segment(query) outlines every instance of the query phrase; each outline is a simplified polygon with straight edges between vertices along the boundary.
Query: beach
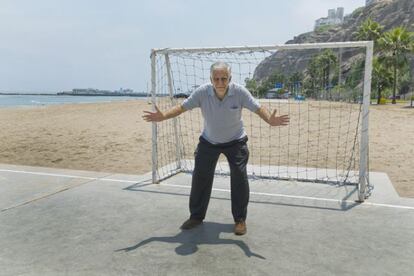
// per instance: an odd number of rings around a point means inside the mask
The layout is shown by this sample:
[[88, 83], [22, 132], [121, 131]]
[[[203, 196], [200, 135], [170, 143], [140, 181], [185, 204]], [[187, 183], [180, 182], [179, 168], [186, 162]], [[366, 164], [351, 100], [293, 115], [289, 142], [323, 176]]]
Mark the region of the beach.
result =
[[[6, 108], [0, 109], [0, 163], [60, 168], [98, 171], [112, 173], [141, 174], [151, 171], [151, 124], [143, 121], [141, 117], [144, 110], [150, 110], [151, 106], [144, 100], [133, 100], [123, 102], [76, 104], [70, 104], [23, 108]], [[389, 104], [384, 106], [371, 105], [370, 110], [370, 171], [383, 172], [387, 173], [400, 196], [407, 197], [414, 197], [414, 170], [409, 166], [414, 154], [414, 126], [412, 122], [414, 117], [414, 109], [398, 105]]]
[[138, 174], [151, 170], [151, 125], [141, 120], [142, 111], [151, 107], [143, 100], [122, 102], [83, 104], [72, 104], [58, 105], [30, 108], [12, 108], [0, 109], [0, 126], [2, 130], [0, 136], [0, 163], [27, 165], [60, 168]]

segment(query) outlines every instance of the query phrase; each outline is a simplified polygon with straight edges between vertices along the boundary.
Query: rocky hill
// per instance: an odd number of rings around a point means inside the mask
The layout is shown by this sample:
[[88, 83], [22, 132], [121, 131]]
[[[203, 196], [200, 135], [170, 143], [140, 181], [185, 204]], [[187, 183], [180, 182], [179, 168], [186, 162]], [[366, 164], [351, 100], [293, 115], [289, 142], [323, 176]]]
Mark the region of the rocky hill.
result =
[[[301, 34], [286, 42], [286, 44], [326, 42], [334, 42], [351, 41], [356, 40], [354, 34], [365, 20], [370, 18], [384, 26], [384, 31], [387, 31], [398, 26], [404, 26], [410, 31], [414, 31], [414, 0], [384, 0], [375, 4], [357, 9], [347, 17], [344, 24], [340, 25], [321, 28], [315, 31]], [[288, 75], [294, 72], [303, 72], [307, 66], [307, 63], [315, 51], [311, 50], [291, 51], [279, 51], [269, 57], [260, 63], [257, 67], [254, 74], [254, 79], [259, 81], [269, 76], [272, 72], [276, 71]], [[357, 56], [358, 52], [350, 50], [343, 52], [342, 59], [342, 71], [345, 76], [352, 62]], [[411, 56], [410, 61], [412, 72], [414, 72], [414, 58]]]

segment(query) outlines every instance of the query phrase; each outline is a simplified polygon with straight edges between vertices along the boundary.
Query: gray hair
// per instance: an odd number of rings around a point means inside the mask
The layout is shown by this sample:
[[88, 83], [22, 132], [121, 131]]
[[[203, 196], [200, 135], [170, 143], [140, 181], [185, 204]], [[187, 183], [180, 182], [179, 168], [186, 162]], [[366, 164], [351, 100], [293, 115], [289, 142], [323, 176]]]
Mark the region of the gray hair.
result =
[[210, 68], [210, 76], [212, 77], [214, 71], [218, 69], [226, 69], [230, 77], [231, 75], [231, 66], [227, 63], [222, 61], [218, 61], [218, 62], [213, 63]]

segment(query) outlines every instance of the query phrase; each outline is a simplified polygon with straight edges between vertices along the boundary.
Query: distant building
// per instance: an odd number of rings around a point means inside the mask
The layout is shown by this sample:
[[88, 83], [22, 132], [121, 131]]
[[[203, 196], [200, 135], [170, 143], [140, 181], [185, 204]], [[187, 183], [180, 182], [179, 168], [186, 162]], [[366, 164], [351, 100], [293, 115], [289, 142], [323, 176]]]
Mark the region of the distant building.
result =
[[75, 88], [71, 90], [73, 91], [68, 91], [58, 92], [57, 95], [69, 95], [90, 96], [144, 96], [147, 94], [143, 93], [136, 93], [131, 89], [125, 89], [121, 88], [120, 90], [116, 91], [107, 90], [103, 90], [92, 88]]
[[320, 18], [315, 21], [315, 29], [317, 29], [319, 27], [326, 25], [338, 25], [343, 23], [344, 21], [344, 9], [343, 7], [339, 7], [335, 10], [336, 9], [329, 9], [328, 12], [328, 17], [324, 17]]
[[291, 93], [287, 91], [283, 90], [279, 88], [274, 88], [269, 90], [268, 90], [265, 95], [264, 98], [269, 99], [288, 99], [291, 95]]
[[121, 93], [131, 93], [135, 92], [133, 90], [128, 88], [126, 89], [125, 89], [121, 87], [119, 90], [115, 90], [114, 92]]
[[72, 88], [72, 93], [75, 94], [87, 94], [85, 93], [92, 94], [98, 94], [99, 92], [99, 90], [98, 89], [88, 88], [87, 89], [81, 88], [74, 88], [73, 90]]
[[340, 22], [341, 23], [343, 23], [344, 17], [344, 8], [342, 7], [338, 7], [336, 12], [336, 16]]
[[73, 88], [71, 92], [68, 92], [73, 95], [100, 95], [109, 94], [113, 93], [113, 91], [107, 90], [103, 90], [92, 88], [85, 88], [87, 89], [81, 88], [75, 88], [74, 90]]

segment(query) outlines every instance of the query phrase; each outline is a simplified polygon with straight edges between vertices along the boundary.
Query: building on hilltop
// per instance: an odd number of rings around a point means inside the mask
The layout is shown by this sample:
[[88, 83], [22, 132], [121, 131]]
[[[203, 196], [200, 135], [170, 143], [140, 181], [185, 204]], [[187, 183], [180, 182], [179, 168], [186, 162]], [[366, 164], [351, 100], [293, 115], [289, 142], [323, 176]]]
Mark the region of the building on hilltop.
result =
[[315, 21], [315, 29], [325, 25], [335, 25], [342, 24], [344, 21], [344, 9], [343, 7], [339, 7], [335, 10], [336, 9], [329, 9], [328, 12], [328, 17], [324, 17], [320, 18]]

